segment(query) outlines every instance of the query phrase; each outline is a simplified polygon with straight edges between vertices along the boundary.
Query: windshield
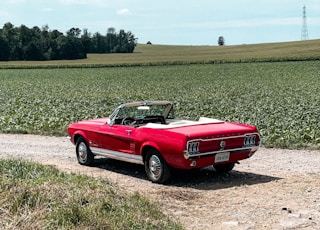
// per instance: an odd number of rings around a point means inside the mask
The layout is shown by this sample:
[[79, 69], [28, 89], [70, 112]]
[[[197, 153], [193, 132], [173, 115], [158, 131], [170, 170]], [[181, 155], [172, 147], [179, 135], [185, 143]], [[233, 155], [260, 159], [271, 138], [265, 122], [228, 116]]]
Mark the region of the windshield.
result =
[[140, 119], [145, 117], [148, 116], [164, 116], [166, 112], [168, 105], [149, 105], [147, 106], [141, 106], [125, 107], [121, 108], [118, 113], [116, 117], [116, 119], [122, 119], [126, 117], [131, 117], [136, 119]]

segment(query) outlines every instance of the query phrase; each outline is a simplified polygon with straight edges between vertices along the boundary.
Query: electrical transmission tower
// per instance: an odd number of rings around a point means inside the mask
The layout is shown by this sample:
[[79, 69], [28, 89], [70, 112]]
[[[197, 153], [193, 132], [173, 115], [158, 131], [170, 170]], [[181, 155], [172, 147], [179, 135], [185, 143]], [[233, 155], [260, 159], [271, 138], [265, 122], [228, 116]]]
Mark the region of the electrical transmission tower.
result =
[[308, 32], [307, 23], [306, 10], [306, 6], [304, 6], [303, 9], [303, 20], [302, 29], [301, 36], [301, 40], [308, 40]]

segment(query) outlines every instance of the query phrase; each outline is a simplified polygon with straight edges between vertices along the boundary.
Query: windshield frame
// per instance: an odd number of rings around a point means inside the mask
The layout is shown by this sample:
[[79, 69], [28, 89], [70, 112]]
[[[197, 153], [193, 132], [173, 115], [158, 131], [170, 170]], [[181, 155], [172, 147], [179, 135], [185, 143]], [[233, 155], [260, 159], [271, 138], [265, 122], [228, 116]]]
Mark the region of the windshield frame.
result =
[[[141, 118], [145, 116], [150, 116], [155, 115], [162, 116], [166, 119], [167, 119], [170, 113], [170, 118], [172, 118], [173, 114], [173, 103], [169, 101], [140, 101], [138, 102], [134, 102], [122, 104], [115, 109], [114, 111], [107, 120], [107, 124], [113, 125], [117, 119], [122, 119], [126, 117]], [[153, 111], [160, 112], [155, 114], [154, 114]], [[161, 108], [161, 110], [157, 111], [158, 108]]]

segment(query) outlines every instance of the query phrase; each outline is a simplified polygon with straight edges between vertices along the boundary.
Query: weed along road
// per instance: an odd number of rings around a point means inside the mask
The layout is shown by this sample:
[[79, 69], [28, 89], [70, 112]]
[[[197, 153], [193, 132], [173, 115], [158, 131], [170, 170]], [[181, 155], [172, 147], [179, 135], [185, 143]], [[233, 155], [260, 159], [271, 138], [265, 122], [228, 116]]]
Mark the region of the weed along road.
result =
[[147, 180], [143, 166], [120, 162], [109, 159], [96, 159], [93, 167], [82, 166], [77, 163], [74, 146], [65, 137], [54, 137], [31, 135], [22, 135], [0, 134], [0, 158], [20, 158], [37, 162], [47, 165], [52, 165], [67, 172], [86, 174], [93, 177], [107, 179], [117, 184], [130, 192], [138, 192], [158, 204], [161, 210], [173, 219], [182, 223], [186, 229], [320, 229], [320, 151], [270, 149], [262, 148], [250, 159], [246, 160], [235, 166], [234, 170], [227, 174], [218, 174], [211, 167], [195, 172], [176, 172], [171, 182], [166, 185], [154, 184]]

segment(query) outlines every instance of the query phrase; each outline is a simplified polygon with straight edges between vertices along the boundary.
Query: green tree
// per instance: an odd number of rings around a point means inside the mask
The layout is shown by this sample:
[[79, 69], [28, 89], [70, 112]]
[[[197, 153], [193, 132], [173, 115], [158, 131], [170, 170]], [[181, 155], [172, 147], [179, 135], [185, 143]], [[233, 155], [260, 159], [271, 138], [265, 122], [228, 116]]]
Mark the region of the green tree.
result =
[[63, 33], [62, 33], [57, 30], [54, 30], [49, 33], [49, 39], [50, 43], [49, 48], [45, 54], [47, 60], [56, 60], [60, 59], [60, 54], [58, 40], [59, 37], [63, 37], [64, 36]]
[[81, 33], [81, 30], [78, 28], [72, 28], [66, 32], [67, 36], [76, 37], [74, 38], [79, 38]]
[[20, 47], [19, 49], [20, 45], [19, 39], [18, 32], [14, 27], [14, 25], [9, 22], [7, 23], [5, 23], [2, 30], [3, 31], [3, 35], [7, 41], [9, 43], [7, 43], [9, 47], [9, 60], [19, 60], [20, 58]]
[[91, 35], [88, 31], [88, 29], [84, 29], [83, 34], [81, 37], [81, 41], [83, 45], [86, 52], [87, 53], [92, 53], [93, 51], [93, 45], [91, 37]]
[[45, 59], [39, 45], [36, 41], [32, 41], [26, 45], [23, 49], [24, 55], [24, 60], [43, 60]]
[[67, 59], [71, 60], [72, 59], [77, 59], [86, 58], [86, 55], [84, 47], [81, 42], [80, 39], [78, 39], [74, 37], [69, 36], [65, 37], [66, 36], [62, 36], [57, 39], [58, 48], [59, 52], [59, 59]]
[[107, 51], [107, 46], [106, 37], [102, 35], [98, 32], [97, 32], [93, 35], [92, 39], [93, 49], [93, 53], [106, 53]]
[[224, 46], [225, 44], [225, 40], [223, 36], [219, 36], [218, 41], [218, 45], [220, 46]]
[[1, 49], [0, 56], [0, 61], [8, 61], [9, 59], [10, 54], [10, 50], [8, 42], [4, 37], [0, 31], [0, 51]]
[[115, 28], [111, 27], [109, 28], [108, 28], [106, 37], [107, 45], [107, 53], [112, 53], [114, 52], [114, 48], [117, 43], [117, 37], [116, 33]]
[[136, 45], [136, 39], [132, 33], [121, 30], [118, 35], [113, 27], [108, 28], [106, 36], [104, 36], [97, 32], [92, 37], [86, 28], [81, 36], [81, 30], [78, 28], [72, 28], [67, 31], [65, 35], [57, 30], [50, 31], [48, 25], [43, 26], [41, 29], [36, 26], [32, 28], [22, 25], [19, 27], [14, 27], [14, 25], [9, 22], [7, 22], [0, 31], [0, 50], [1, 48], [0, 60], [49, 60], [86, 58], [88, 53], [132, 53]]

